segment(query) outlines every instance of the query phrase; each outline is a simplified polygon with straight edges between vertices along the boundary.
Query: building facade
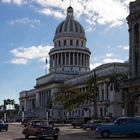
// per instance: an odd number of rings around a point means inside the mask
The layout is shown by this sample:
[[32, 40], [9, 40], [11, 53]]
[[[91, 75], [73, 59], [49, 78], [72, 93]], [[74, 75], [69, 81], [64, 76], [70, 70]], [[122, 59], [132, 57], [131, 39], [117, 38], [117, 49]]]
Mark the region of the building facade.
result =
[[129, 29], [129, 47], [130, 45], [129, 54], [129, 79], [125, 81], [124, 82], [122, 88], [123, 86], [123, 91], [125, 95], [125, 106], [126, 110], [125, 111], [127, 115], [132, 116], [136, 115], [140, 115], [140, 97], [139, 99], [140, 93], [140, 1], [138, 0], [134, 1], [136, 2], [131, 2], [129, 7], [130, 11], [130, 13], [127, 18]]
[[115, 89], [114, 83], [110, 83], [110, 77], [115, 74], [121, 73], [128, 74], [128, 63], [112, 63], [104, 64], [98, 67], [91, 71], [89, 67], [90, 61], [90, 56], [91, 52], [86, 46], [86, 40], [85, 32], [82, 26], [79, 22], [74, 19], [73, 9], [70, 5], [67, 10], [67, 15], [65, 20], [59, 24], [56, 30], [55, 35], [53, 40], [54, 44], [54, 48], [51, 49], [49, 53], [50, 59], [50, 65], [49, 74], [40, 77], [36, 79], [36, 84], [34, 88], [30, 90], [20, 92], [20, 98], [19, 96], [20, 104], [20, 112], [22, 112], [22, 117], [29, 117], [46, 118], [52, 120], [61, 120], [71, 118], [76, 118], [93, 117], [95, 112], [92, 102], [87, 101], [76, 108], [69, 112], [65, 111], [60, 103], [61, 102], [56, 101], [55, 98], [59, 92], [59, 88], [61, 83], [65, 83], [74, 86], [74, 87], [86, 92], [86, 84], [89, 79], [96, 73], [97, 77], [102, 77], [102, 80], [98, 80], [98, 87], [99, 91], [97, 97], [97, 107], [98, 117], [104, 117], [110, 114], [114, 117], [120, 116], [124, 114], [123, 111], [123, 99], [121, 90], [117, 91]]

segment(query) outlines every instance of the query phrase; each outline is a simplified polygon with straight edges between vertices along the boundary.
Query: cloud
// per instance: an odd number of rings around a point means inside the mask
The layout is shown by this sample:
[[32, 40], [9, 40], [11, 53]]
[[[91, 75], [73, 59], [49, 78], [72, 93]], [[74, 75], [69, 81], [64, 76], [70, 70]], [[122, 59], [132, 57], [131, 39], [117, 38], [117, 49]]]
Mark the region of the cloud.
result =
[[21, 24], [28, 25], [33, 28], [38, 25], [40, 25], [40, 20], [36, 19], [31, 19], [27, 17], [23, 17], [23, 18], [10, 21], [8, 21], [8, 24], [12, 25]]
[[[111, 27], [114, 27], [122, 25], [128, 14], [128, 3], [134, 0], [81, 0], [75, 0], [72, 4], [73, 9], [74, 7], [74, 12], [77, 17], [83, 16], [84, 14], [85, 19], [88, 24], [88, 29], [89, 31], [93, 29], [93, 26], [95, 26], [95, 24], [107, 25]], [[43, 13], [47, 15], [51, 15], [55, 17], [62, 17], [62, 19], [64, 14], [66, 10], [66, 7], [70, 6], [69, 5], [69, 0], [62, 1], [63, 0], [37, 0], [35, 1], [43, 7], [43, 10], [39, 10]], [[60, 12], [57, 11], [61, 10], [60, 11]], [[54, 13], [56, 12], [57, 14]], [[52, 9], [52, 13], [51, 11]]]
[[20, 5], [26, 3], [26, 0], [1, 0], [1, 2], [6, 3], [10, 3]]
[[124, 61], [125, 60], [114, 58], [105, 58], [103, 61], [103, 63], [107, 63], [118, 62], [123, 63]]
[[107, 52], [106, 57], [111, 57], [115, 54], [111, 53], [108, 53]]
[[[76, 0], [72, 2], [72, 6], [74, 9], [74, 13], [76, 17], [81, 18], [79, 17], [84, 17], [84, 21], [86, 21], [87, 28], [86, 31], [92, 31], [94, 28], [96, 24], [105, 25], [107, 25], [112, 28], [113, 27], [119, 26], [123, 24], [126, 19], [126, 18], [129, 13], [128, 7], [129, 3], [130, 2], [135, 0]], [[66, 9], [69, 5], [69, 0], [31, 0], [30, 3], [35, 5], [37, 10], [37, 11], [44, 14], [48, 16], [52, 16], [56, 18], [64, 18], [66, 14]], [[26, 1], [28, 0], [2, 0], [2, 2], [13, 3], [20, 5], [28, 2]]]
[[128, 50], [127, 51], [129, 50], [129, 46], [121, 45], [119, 45], [118, 48], [120, 48], [124, 50]]
[[10, 51], [14, 58], [13, 57], [11, 61], [10, 62], [10, 63], [15, 64], [27, 64], [29, 61], [37, 59], [36, 60], [43, 62], [45, 62], [46, 58], [48, 59], [49, 58], [49, 54], [48, 54], [50, 50], [53, 46], [47, 45], [40, 45], [38, 46], [32, 46], [27, 48], [21, 47], [10, 50]]
[[44, 13], [42, 14], [53, 16], [57, 18], [64, 18], [65, 16], [62, 12], [53, 10], [54, 9], [44, 8], [40, 10], [40, 13]]
[[27, 64], [27, 61], [29, 60], [22, 58], [15, 58], [11, 60], [10, 63], [15, 64]]
[[100, 63], [96, 63], [94, 64], [90, 64], [90, 68], [91, 70], [95, 68], [100, 65], [102, 64]]

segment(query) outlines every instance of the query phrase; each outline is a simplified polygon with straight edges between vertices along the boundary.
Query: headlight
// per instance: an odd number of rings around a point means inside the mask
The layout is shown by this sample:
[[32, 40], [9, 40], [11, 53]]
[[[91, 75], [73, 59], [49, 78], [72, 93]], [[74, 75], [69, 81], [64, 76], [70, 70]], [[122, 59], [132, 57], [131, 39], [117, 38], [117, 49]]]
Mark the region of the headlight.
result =
[[94, 130], [96, 131], [100, 131], [100, 128], [98, 127]]

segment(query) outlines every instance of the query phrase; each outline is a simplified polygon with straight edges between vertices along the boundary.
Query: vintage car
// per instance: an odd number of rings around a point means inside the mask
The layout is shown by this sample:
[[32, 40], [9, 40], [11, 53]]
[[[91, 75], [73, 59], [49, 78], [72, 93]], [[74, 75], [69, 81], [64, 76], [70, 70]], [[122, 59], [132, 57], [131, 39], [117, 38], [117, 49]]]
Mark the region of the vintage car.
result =
[[59, 133], [59, 128], [55, 128], [50, 125], [49, 125], [48, 121], [42, 120], [34, 120], [30, 121], [30, 122], [23, 131], [24, 136], [25, 134], [25, 139], [28, 139], [30, 135], [31, 136], [36, 136], [38, 140], [44, 138], [51, 138], [49, 137], [56, 139], [54, 140], [58, 139]]
[[109, 123], [98, 125], [95, 131], [103, 137], [109, 137], [111, 135], [140, 135], [140, 118], [134, 117], [119, 117], [121, 118], [117, 118], [114, 122], [115, 123]]
[[2, 120], [0, 120], [0, 131], [1, 131], [3, 130], [8, 131], [8, 124], [4, 123], [4, 121]]
[[80, 127], [84, 124], [84, 120], [82, 119], [77, 119], [73, 121], [72, 124], [73, 128]]
[[102, 123], [102, 121], [100, 120], [89, 120], [89, 121], [81, 126], [81, 129], [82, 127], [85, 131], [88, 127], [89, 128], [92, 130], [95, 130], [98, 125]]

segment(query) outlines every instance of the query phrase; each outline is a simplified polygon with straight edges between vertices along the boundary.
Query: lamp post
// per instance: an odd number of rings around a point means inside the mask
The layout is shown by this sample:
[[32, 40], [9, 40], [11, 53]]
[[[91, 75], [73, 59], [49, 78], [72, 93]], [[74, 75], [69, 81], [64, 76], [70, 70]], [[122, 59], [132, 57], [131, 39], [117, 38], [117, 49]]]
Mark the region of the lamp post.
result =
[[4, 122], [8, 121], [7, 120], [6, 110], [6, 106], [5, 103], [3, 107], [4, 113]]
[[22, 123], [24, 120], [25, 115], [24, 112], [24, 106], [22, 106]]

